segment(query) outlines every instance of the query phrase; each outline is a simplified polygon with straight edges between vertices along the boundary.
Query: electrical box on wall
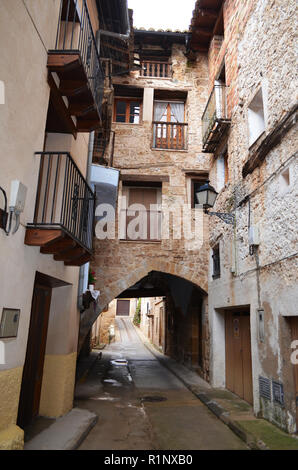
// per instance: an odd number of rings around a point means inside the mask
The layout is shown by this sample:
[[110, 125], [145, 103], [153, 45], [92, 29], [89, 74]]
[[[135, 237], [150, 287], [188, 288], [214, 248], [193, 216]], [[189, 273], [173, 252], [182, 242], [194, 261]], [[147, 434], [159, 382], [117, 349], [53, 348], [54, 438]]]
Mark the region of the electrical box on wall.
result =
[[13, 208], [15, 212], [23, 212], [24, 208], [27, 190], [26, 186], [21, 183], [21, 182], [17, 180], [13, 180], [11, 183], [11, 187], [9, 204], [9, 208]]
[[0, 338], [10, 338], [17, 337], [20, 313], [20, 309], [4, 308], [3, 308], [1, 320], [0, 325]]
[[248, 234], [249, 244], [251, 246], [258, 246], [260, 243], [259, 230], [258, 226], [255, 225], [251, 225], [249, 228]]

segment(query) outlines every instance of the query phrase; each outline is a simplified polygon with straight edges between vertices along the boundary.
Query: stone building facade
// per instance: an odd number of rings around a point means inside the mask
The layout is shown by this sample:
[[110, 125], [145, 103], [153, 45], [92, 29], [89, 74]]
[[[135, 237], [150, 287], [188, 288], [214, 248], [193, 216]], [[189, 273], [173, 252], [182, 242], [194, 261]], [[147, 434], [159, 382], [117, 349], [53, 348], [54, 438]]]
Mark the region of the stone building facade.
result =
[[[117, 101], [134, 100], [140, 103], [140, 119], [138, 123], [118, 122], [115, 113], [113, 117], [112, 130], [115, 134], [115, 138], [105, 153], [109, 156], [113, 150], [113, 167], [120, 171], [120, 178], [115, 235], [115, 239], [96, 239], [94, 260], [92, 266], [96, 273], [96, 288], [102, 292], [99, 301], [101, 309], [113, 299], [152, 273], [162, 273], [167, 277], [164, 283], [170, 285], [170, 275], [173, 280], [181, 279], [190, 286], [189, 297], [189, 308], [194, 301], [191, 292], [193, 288], [198, 290], [200, 302], [195, 304], [196, 312], [192, 315], [202, 318], [199, 323], [208, 330], [207, 296], [208, 276], [208, 217], [194, 207], [194, 183], [205, 181], [210, 169], [212, 157], [202, 152], [201, 126], [201, 118], [208, 94], [208, 64], [206, 55], [200, 53], [193, 63], [186, 56], [186, 33], [135, 31], [135, 49], [140, 53], [138, 46], [143, 40], [146, 44], [145, 49], [150, 50], [152, 63], [159, 52], [170, 51], [167, 60], [173, 71], [169, 77], [159, 77], [146, 76], [134, 71], [130, 74], [113, 78], [113, 92], [114, 114]], [[125, 232], [125, 214], [129, 191], [133, 188], [156, 189], [158, 206], [163, 215], [160, 234], [154, 239], [129, 240]], [[183, 147], [167, 148], [167, 143], [158, 147], [154, 141], [154, 125], [157, 102], [166, 103], [182, 103], [184, 110], [183, 122], [186, 130]], [[192, 345], [188, 335], [179, 335], [179, 321], [185, 323], [186, 312], [182, 312], [179, 303], [181, 299], [177, 299], [174, 307], [181, 311], [175, 317], [177, 322], [176, 353], [182, 360], [197, 362], [197, 346]], [[178, 227], [173, 225], [182, 215], [182, 208], [188, 211], [186, 219], [187, 223], [197, 217], [197, 235], [192, 238], [188, 236], [187, 226], [182, 227], [180, 236]], [[206, 369], [202, 374], [208, 376], [208, 358], [205, 359]], [[170, 223], [168, 227], [166, 214], [171, 208]], [[191, 330], [191, 315], [186, 317], [186, 322]], [[128, 291], [127, 297], [132, 296]], [[165, 47], [158, 45], [165, 43]]]
[[[94, 267], [97, 271], [98, 287], [102, 292], [101, 307], [122, 293], [143, 292], [145, 283], [154, 284], [154, 295], [165, 295], [167, 335], [165, 351], [194, 368], [196, 362], [195, 351], [199, 351], [199, 373], [217, 387], [226, 387], [252, 404], [256, 415], [266, 418], [290, 432], [297, 431], [297, 366], [293, 362], [293, 346], [297, 335], [297, 245], [296, 236], [297, 222], [295, 206], [297, 169], [296, 154], [296, 120], [294, 24], [295, 2], [290, 0], [286, 5], [280, 0], [197, 0], [190, 29], [190, 35], [182, 45], [180, 35], [163, 32], [135, 31], [135, 45], [143, 44], [142, 48], [134, 47], [140, 58], [150, 45], [153, 61], [153, 50], [158, 51], [156, 36], [160, 46], [170, 42], [170, 60], [173, 72], [171, 77], [153, 77], [136, 72], [113, 79], [114, 100], [137, 99], [141, 100], [141, 119], [138, 124], [114, 120], [112, 127], [115, 138], [108, 150], [120, 175], [116, 240], [97, 240]], [[213, 211], [228, 214], [230, 223], [192, 207], [192, 217], [199, 213], [203, 232], [193, 240], [175, 239], [172, 231], [169, 239], [153, 240], [128, 240], [121, 235], [123, 230], [121, 211], [128, 209], [122, 201], [131, 187], [160, 187], [162, 209], [166, 211], [170, 205], [193, 204], [194, 184], [208, 178], [218, 194]], [[188, 144], [185, 150], [154, 148], [155, 101], [184, 102], [188, 127]], [[185, 294], [189, 286], [188, 281], [199, 290], [184, 309]], [[190, 314], [194, 305], [202, 305], [201, 316]], [[156, 288], [165, 284], [167, 289], [158, 292]], [[202, 325], [198, 329], [197, 318]]]
[[[295, 125], [297, 106], [294, 30], [295, 2], [257, 0], [242, 2], [226, 0], [218, 12], [222, 16], [224, 27], [220, 34], [211, 38], [208, 54], [209, 64], [209, 88], [210, 94], [216, 80], [221, 80], [224, 72], [227, 95], [227, 110], [230, 126], [215, 146], [210, 174], [211, 183], [219, 192], [215, 206], [215, 211], [232, 212], [235, 216], [235, 225], [228, 225], [218, 218], [210, 216], [210, 253], [208, 301], [211, 338], [211, 383], [215, 386], [228, 388], [252, 403], [256, 414], [273, 422], [289, 432], [297, 432], [297, 366], [293, 362], [293, 342], [297, 335], [297, 221], [296, 213], [297, 188], [297, 130]], [[226, 166], [226, 176], [219, 187], [216, 183], [223, 161]], [[194, 12], [193, 25], [199, 20], [200, 13], [198, 9]], [[231, 355], [239, 353], [240, 361], [234, 361]], [[216, 265], [213, 257], [219, 258]]]

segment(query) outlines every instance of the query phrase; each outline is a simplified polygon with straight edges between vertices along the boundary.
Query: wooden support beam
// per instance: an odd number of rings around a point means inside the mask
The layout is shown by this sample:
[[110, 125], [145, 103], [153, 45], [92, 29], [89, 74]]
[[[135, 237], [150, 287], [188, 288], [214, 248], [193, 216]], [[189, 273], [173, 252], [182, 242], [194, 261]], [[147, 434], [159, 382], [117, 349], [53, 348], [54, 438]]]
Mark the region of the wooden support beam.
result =
[[98, 129], [100, 125], [100, 119], [92, 120], [86, 120], [78, 119], [77, 124], [77, 131], [80, 132], [89, 132]]
[[86, 254], [72, 261], [67, 261], [63, 264], [65, 264], [65, 266], [81, 266], [85, 264], [90, 261], [91, 257], [91, 254], [87, 253]]
[[223, 35], [224, 33], [223, 13], [224, 4], [225, 3], [223, 3], [219, 12], [215, 25], [213, 29], [212, 36], [217, 35]]
[[74, 103], [70, 104], [68, 109], [70, 114], [73, 115], [78, 116], [82, 116], [89, 113], [90, 112], [95, 111], [95, 107], [94, 103], [90, 104], [90, 102], [88, 103], [84, 102], [86, 103]]
[[78, 245], [75, 246], [77, 247], [69, 250], [63, 251], [58, 254], [54, 255], [54, 260], [57, 261], [73, 261], [85, 254], [86, 252], [83, 247], [78, 247]]
[[43, 246], [51, 242], [60, 240], [64, 237], [64, 233], [60, 230], [46, 229], [40, 229], [26, 227], [26, 231], [24, 244], [31, 246]]
[[88, 88], [88, 83], [89, 82], [80, 80], [81, 81], [73, 80], [61, 80], [59, 87], [59, 90], [62, 96], [72, 96], [85, 92]]
[[56, 241], [50, 243], [45, 246], [41, 247], [40, 252], [43, 254], [57, 254], [62, 251], [76, 247], [76, 243], [73, 239], [69, 238], [64, 238], [64, 239]]
[[213, 34], [212, 29], [200, 27], [194, 27], [192, 30], [193, 33], [202, 35], [210, 37]]
[[75, 126], [68, 109], [66, 106], [64, 101], [50, 72], [49, 71], [48, 78], [48, 82], [51, 89], [50, 99], [54, 109], [68, 131], [76, 138], [77, 134]]

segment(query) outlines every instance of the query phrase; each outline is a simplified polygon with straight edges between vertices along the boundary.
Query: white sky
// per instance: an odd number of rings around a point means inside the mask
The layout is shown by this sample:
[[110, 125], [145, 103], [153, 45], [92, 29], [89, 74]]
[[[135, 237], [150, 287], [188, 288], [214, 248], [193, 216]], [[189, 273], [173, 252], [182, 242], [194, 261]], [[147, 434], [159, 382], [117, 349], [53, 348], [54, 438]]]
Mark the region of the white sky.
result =
[[134, 10], [134, 26], [136, 29], [142, 27], [147, 29], [152, 28], [157, 29], [188, 30], [189, 28], [195, 4], [195, 0], [128, 0], [128, 7]]

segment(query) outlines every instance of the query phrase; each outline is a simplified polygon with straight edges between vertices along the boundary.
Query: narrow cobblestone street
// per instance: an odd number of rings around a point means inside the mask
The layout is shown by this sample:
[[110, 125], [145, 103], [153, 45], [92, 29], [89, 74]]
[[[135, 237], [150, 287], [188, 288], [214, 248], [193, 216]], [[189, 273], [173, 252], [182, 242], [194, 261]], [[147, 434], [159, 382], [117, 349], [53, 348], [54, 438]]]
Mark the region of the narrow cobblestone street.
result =
[[102, 358], [97, 360], [87, 376], [78, 383], [75, 394], [75, 405], [80, 408], [89, 410], [98, 414], [98, 421], [78, 450], [169, 450], [246, 449], [245, 444], [226, 426], [215, 417], [187, 388], [148, 351], [139, 338], [129, 318], [117, 317], [118, 334], [116, 342], [109, 345], [103, 351]]

